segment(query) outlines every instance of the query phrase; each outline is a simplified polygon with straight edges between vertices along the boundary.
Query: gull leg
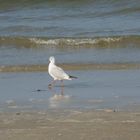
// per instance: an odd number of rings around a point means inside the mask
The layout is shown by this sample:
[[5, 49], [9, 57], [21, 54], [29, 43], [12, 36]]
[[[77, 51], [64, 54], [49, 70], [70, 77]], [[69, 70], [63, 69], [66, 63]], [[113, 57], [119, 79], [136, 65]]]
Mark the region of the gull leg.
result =
[[64, 93], [64, 87], [63, 80], [61, 80], [61, 94], [63, 97]]
[[64, 87], [61, 87], [61, 95], [64, 96]]
[[55, 80], [53, 80], [52, 83], [51, 82], [48, 86], [50, 89], [54, 86], [55, 82]]
[[64, 87], [63, 80], [61, 80], [61, 87]]

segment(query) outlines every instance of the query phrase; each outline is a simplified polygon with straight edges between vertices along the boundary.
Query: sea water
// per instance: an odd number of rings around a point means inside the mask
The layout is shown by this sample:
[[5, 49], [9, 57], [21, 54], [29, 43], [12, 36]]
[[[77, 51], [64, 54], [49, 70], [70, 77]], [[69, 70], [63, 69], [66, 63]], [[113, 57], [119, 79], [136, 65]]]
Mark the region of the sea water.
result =
[[[140, 12], [140, 2], [137, 0], [87, 0], [47, 0], [38, 0], [34, 1], [30, 0], [19, 1], [15, 0], [11, 2], [10, 0], [6, 0], [0, 3], [0, 88], [0, 104], [12, 108], [19, 108], [16, 106], [20, 106], [23, 108], [38, 108], [42, 109], [54, 107], [79, 108], [96, 108], [100, 109], [105, 108], [118, 108], [130, 105], [135, 105], [139, 104], [139, 96], [140, 70], [133, 66], [133, 65], [137, 66], [140, 62]], [[77, 64], [100, 65], [108, 65], [112, 68], [106, 68], [105, 70], [101, 68], [97, 69], [79, 69], [75, 71], [68, 71], [68, 73], [78, 76], [78, 80], [69, 81], [65, 81], [64, 94], [63, 98], [61, 95], [62, 90], [58, 82], [56, 86], [53, 90], [49, 90], [47, 86], [52, 80], [48, 75], [47, 70], [42, 73], [38, 70], [34, 74], [35, 69], [34, 65], [41, 67], [45, 65], [46, 69], [48, 64], [48, 59], [51, 55], [55, 56], [57, 64], [65, 64], [70, 65], [73, 67]], [[121, 65], [125, 66], [118, 69], [113, 69], [114, 64]], [[25, 67], [25, 69], [18, 72], [18, 67]], [[26, 70], [26, 67], [32, 67], [32, 71]], [[127, 66], [132, 64], [131, 69]], [[6, 71], [2, 68], [7, 67]], [[7, 73], [8, 70], [11, 73]]]

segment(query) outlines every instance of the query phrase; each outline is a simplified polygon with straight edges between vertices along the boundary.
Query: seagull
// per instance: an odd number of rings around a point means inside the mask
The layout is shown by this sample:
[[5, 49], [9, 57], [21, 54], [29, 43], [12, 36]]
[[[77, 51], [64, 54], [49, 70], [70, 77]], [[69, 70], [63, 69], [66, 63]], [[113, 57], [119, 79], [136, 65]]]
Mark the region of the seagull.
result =
[[53, 78], [53, 82], [47, 86], [51, 87], [50, 88], [54, 85], [55, 81], [58, 80], [62, 82], [62, 87], [63, 85], [63, 80], [72, 80], [74, 77], [76, 80], [77, 77], [69, 75], [66, 73], [65, 73], [63, 69], [59, 67], [55, 64], [55, 57], [53, 56], [52, 55], [49, 59], [50, 62], [48, 67], [48, 71], [49, 75]]

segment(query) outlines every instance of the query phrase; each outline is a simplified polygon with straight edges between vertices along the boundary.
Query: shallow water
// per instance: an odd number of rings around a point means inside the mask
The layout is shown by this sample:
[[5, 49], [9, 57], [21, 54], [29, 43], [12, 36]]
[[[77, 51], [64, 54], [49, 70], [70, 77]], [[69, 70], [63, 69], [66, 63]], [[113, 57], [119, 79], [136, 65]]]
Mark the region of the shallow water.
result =
[[56, 58], [56, 62], [59, 63], [87, 63], [91, 64], [96, 63], [102, 64], [121, 63], [140, 63], [140, 51], [139, 44], [131, 44], [133, 45], [129, 47], [130, 43], [127, 43], [124, 47], [123, 44], [117, 46], [112, 44], [112, 48], [108, 48], [108, 44], [106, 48], [88, 48], [84, 47], [80, 48], [74, 47], [76, 46], [70, 47], [64, 46], [63, 48], [54, 46], [54, 47], [47, 46], [44, 48], [18, 48], [11, 46], [4, 46], [0, 47], [0, 65], [24, 65], [29, 64], [27, 65], [34, 64], [48, 64], [48, 60], [51, 55], [54, 55]]
[[[59, 108], [90, 108], [101, 109], [105, 108], [120, 109], [129, 108], [139, 106], [139, 99], [140, 59], [140, 20], [139, 16], [140, 10], [140, 0], [110, 0], [112, 1], [104, 0], [59, 0], [34, 0], [36, 1], [28, 0], [21, 1], [13, 0], [6, 0], [0, 4], [0, 98], [0, 110], [21, 110]], [[60, 86], [56, 86], [53, 90], [49, 90], [47, 86], [51, 80], [47, 73], [48, 58], [52, 55], [56, 56], [56, 62], [66, 70], [71, 73], [79, 77], [77, 80], [65, 82], [64, 92], [64, 96], [61, 95], [62, 90]]]
[[65, 81], [64, 83], [65, 85], [63, 90], [58, 81], [53, 89], [48, 89], [48, 83], [52, 80], [47, 73], [1, 73], [0, 78], [0, 90], [1, 88], [0, 96], [1, 94], [0, 103], [0, 111], [8, 111], [6, 110], [14, 111], [18, 111], [41, 110], [62, 108], [69, 109], [103, 109], [126, 110], [131, 110], [136, 106], [140, 105], [139, 101], [140, 97], [139, 91], [140, 91], [140, 70], [117, 70], [113, 71], [103, 70], [98, 71], [69, 71], [69, 73], [78, 76], [78, 79], [70, 81]]

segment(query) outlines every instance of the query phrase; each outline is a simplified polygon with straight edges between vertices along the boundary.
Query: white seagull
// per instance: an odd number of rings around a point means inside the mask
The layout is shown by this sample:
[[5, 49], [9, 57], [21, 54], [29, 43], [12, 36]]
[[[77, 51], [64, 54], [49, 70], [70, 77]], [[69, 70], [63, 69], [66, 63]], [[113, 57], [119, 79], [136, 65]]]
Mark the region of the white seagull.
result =
[[63, 85], [63, 80], [73, 80], [71, 79], [76, 78], [78, 77], [67, 75], [69, 74], [65, 73], [63, 69], [59, 67], [55, 64], [55, 60], [54, 56], [51, 56], [49, 59], [50, 62], [48, 68], [48, 72], [53, 79], [54, 79], [52, 83], [48, 85], [50, 86], [48, 87], [52, 87], [56, 80], [60, 80], [62, 83], [62, 87]]

